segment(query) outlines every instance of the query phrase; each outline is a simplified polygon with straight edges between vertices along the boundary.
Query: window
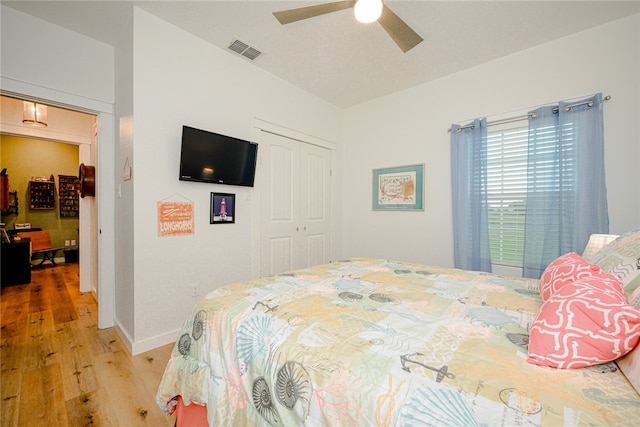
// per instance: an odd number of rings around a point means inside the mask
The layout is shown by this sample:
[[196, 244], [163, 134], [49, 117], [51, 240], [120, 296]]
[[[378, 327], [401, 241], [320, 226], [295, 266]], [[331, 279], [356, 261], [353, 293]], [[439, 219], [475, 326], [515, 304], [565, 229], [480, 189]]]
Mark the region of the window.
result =
[[604, 167], [604, 137], [601, 94], [596, 94], [592, 98], [539, 107], [522, 116], [488, 121], [484, 118], [479, 118], [464, 126], [452, 125], [451, 141], [454, 242], [455, 267], [470, 270], [491, 271], [493, 266], [507, 272], [520, 267], [523, 277], [539, 277], [549, 263], [563, 253], [582, 251], [591, 233], [608, 234], [608, 221]]
[[[574, 129], [573, 123], [569, 123], [562, 128], [564, 144], [558, 151], [558, 135], [553, 126], [538, 128], [536, 138], [536, 156], [546, 153], [547, 160], [536, 165], [536, 176], [541, 178], [533, 187], [527, 188], [528, 147], [529, 127], [514, 127], [488, 132], [487, 137], [488, 198], [489, 210], [489, 237], [492, 263], [511, 266], [523, 266], [525, 216], [528, 190], [530, 197], [547, 197], [551, 194], [557, 194], [558, 203], [547, 204], [546, 210], [555, 215], [560, 215], [560, 205], [568, 206], [572, 203], [576, 177]], [[558, 174], [557, 170], [561, 170], [561, 179], [555, 178]], [[562, 182], [562, 192], [558, 186], [558, 182]]]
[[492, 263], [513, 266], [522, 266], [523, 260], [524, 232], [526, 199], [527, 191], [527, 170], [528, 126], [522, 126], [487, 132], [487, 169], [488, 179], [487, 184], [489, 212], [489, 237]]

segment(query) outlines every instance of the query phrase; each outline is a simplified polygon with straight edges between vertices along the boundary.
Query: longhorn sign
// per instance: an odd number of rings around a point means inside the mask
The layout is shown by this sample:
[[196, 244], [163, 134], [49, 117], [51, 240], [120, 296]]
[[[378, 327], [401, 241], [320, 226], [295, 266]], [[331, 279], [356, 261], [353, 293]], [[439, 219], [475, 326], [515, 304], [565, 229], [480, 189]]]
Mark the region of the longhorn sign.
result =
[[448, 372], [448, 366], [444, 365], [439, 369], [422, 363], [416, 360], [411, 359], [411, 357], [418, 356], [423, 356], [423, 354], [416, 352], [416, 353], [405, 355], [401, 355], [400, 357], [402, 369], [408, 372], [411, 372], [407, 364], [409, 363], [413, 363], [421, 366], [437, 373], [436, 378], [436, 382], [441, 382], [445, 377], [449, 379], [454, 379], [455, 375]]

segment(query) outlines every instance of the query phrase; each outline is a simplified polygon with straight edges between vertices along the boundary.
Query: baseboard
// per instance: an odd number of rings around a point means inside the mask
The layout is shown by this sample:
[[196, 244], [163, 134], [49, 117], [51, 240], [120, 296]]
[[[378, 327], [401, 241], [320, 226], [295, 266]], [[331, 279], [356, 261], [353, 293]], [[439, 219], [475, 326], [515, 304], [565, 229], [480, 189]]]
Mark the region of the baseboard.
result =
[[116, 320], [114, 327], [119, 336], [128, 352], [133, 355], [132, 349], [133, 347], [133, 341], [126, 331], [122, 328], [120, 323]]
[[115, 327], [117, 332], [120, 336], [125, 346], [132, 356], [169, 344], [174, 343], [178, 334], [180, 329], [172, 331], [143, 340], [137, 342], [132, 339], [120, 325], [117, 321]]
[[133, 349], [132, 354], [134, 355], [148, 351], [168, 344], [175, 343], [180, 329], [176, 329], [176, 330], [169, 332], [150, 338], [137, 342], [133, 342]]

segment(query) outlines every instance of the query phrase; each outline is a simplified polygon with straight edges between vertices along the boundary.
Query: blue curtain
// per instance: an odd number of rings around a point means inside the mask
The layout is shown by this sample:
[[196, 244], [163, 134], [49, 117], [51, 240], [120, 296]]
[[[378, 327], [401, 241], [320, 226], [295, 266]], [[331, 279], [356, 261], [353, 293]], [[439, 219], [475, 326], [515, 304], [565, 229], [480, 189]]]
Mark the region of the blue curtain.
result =
[[486, 118], [474, 120], [473, 124], [461, 127], [454, 124], [451, 129], [451, 150], [452, 184], [454, 243], [454, 253], [455, 267], [470, 270], [491, 272], [491, 261], [488, 226], [487, 181], [487, 127]]
[[530, 113], [529, 118], [528, 180], [524, 248], [524, 277], [538, 278], [549, 263], [562, 254], [573, 251], [582, 253], [592, 232], [608, 234], [608, 213], [604, 167], [604, 142], [602, 96], [598, 94], [581, 101], [559, 103], [557, 107], [541, 107]]

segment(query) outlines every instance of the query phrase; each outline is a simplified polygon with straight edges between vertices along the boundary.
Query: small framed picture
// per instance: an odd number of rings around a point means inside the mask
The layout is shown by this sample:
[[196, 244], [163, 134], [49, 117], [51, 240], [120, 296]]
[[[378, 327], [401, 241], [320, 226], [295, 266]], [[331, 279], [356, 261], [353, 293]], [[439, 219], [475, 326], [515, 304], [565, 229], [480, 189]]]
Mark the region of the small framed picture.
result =
[[210, 224], [231, 224], [235, 222], [235, 194], [221, 193], [215, 193], [211, 192], [210, 209]]
[[378, 169], [373, 169], [373, 210], [423, 210], [423, 194], [424, 172], [424, 164], [412, 165]]

